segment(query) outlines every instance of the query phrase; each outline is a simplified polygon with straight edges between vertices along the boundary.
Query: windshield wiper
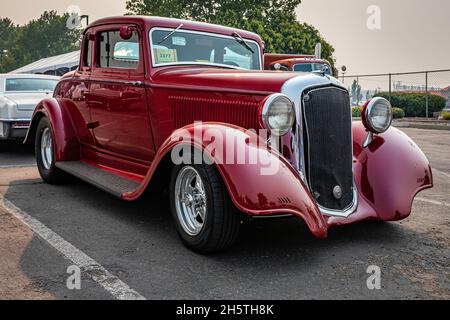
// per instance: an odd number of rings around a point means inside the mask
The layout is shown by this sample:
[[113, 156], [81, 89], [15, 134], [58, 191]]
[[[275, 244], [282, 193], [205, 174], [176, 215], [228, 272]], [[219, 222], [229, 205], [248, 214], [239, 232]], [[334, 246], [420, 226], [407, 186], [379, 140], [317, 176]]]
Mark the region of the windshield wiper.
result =
[[162, 44], [164, 42], [171, 36], [179, 30], [184, 26], [184, 24], [180, 24], [177, 28], [172, 31], [160, 41], [159, 40], [158, 45]]
[[255, 53], [253, 49], [249, 46], [239, 33], [235, 32], [231, 35], [236, 39], [237, 42], [254, 54]]

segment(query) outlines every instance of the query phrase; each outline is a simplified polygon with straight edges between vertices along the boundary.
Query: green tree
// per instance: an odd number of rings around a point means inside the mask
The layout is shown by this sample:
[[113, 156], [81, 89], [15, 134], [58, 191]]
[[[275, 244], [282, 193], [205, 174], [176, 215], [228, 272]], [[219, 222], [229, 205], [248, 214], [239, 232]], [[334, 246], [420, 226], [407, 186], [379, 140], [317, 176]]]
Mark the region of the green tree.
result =
[[5, 65], [11, 64], [11, 57], [10, 50], [15, 42], [16, 32], [17, 27], [13, 23], [10, 19], [6, 18], [0, 20], [0, 74], [6, 71]]
[[7, 43], [13, 37], [16, 27], [13, 23], [9, 18], [0, 18], [0, 45], [4, 45], [4, 43]]
[[301, 0], [204, 0], [200, 1], [186, 0], [130, 0], [126, 2], [129, 13], [145, 15], [146, 14], [151, 15], [189, 19], [211, 22], [216, 21], [224, 22], [231, 19], [234, 23], [242, 19], [252, 19], [257, 18], [262, 19], [276, 12], [292, 13], [297, 6], [301, 3]]
[[[0, 49], [5, 46], [8, 51], [8, 55], [6, 59], [0, 60], [0, 68], [3, 71], [10, 71], [37, 60], [47, 57], [70, 52], [79, 49], [81, 31], [77, 29], [73, 30], [67, 29], [66, 23], [69, 15], [59, 15], [54, 11], [46, 11], [38, 19], [34, 20], [23, 26], [13, 26], [9, 19], [0, 19], [1, 32], [9, 35], [5, 43], [0, 42]], [[6, 29], [2, 28], [5, 24]]]
[[334, 68], [334, 48], [322, 37], [317, 29], [310, 25], [298, 22], [294, 9], [300, 4], [302, 0], [181, 0], [127, 0], [126, 7], [129, 14], [160, 16], [194, 20], [218, 24], [252, 31], [260, 35], [266, 43], [266, 50], [273, 53], [314, 54], [316, 44], [320, 42], [322, 46], [322, 56], [331, 62]]

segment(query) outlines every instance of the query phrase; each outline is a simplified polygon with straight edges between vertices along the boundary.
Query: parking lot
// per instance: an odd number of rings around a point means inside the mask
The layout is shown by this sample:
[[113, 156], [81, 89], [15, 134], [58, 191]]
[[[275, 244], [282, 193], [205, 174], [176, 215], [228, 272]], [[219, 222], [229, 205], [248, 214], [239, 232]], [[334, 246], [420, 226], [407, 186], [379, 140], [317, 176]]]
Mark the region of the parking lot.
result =
[[[316, 240], [301, 222], [296, 220], [260, 221], [246, 225], [237, 246], [227, 252], [210, 256], [197, 255], [183, 247], [173, 227], [167, 204], [156, 196], [131, 204], [122, 202], [103, 192], [78, 180], [60, 187], [43, 184], [35, 167], [32, 149], [16, 146], [9, 152], [0, 154], [0, 299], [24, 298], [35, 299], [116, 299], [121, 292], [131, 292], [134, 297], [151, 299], [415, 299], [450, 298], [450, 131], [404, 129], [426, 153], [434, 169], [435, 188], [421, 193], [415, 202], [412, 216], [405, 221], [392, 223], [368, 222], [332, 229], [328, 240]], [[69, 275], [66, 269], [78, 260], [94, 267], [83, 270], [80, 290], [69, 290], [66, 284]], [[381, 290], [369, 290], [366, 282], [368, 277], [367, 268], [373, 264], [381, 269]]]

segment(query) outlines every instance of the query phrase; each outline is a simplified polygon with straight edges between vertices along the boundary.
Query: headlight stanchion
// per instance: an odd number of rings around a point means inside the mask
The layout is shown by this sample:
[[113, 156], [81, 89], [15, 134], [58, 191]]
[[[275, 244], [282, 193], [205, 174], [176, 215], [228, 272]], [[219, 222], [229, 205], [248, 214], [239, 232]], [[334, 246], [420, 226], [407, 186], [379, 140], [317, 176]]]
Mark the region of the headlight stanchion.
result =
[[372, 142], [375, 134], [381, 134], [387, 131], [391, 127], [393, 119], [393, 112], [391, 103], [386, 99], [381, 97], [377, 97], [367, 102], [363, 109], [361, 117], [362, 117], [362, 121], [368, 132], [368, 135], [363, 145], [364, 148], [367, 148]]

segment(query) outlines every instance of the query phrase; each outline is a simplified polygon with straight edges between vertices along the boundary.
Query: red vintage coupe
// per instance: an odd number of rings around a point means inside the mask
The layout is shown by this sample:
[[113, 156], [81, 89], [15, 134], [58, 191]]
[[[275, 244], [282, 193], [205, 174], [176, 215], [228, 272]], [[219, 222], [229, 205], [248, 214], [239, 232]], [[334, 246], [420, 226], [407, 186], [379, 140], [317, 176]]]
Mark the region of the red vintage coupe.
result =
[[257, 34], [220, 26], [181, 20], [150, 17], [127, 16], [104, 19], [92, 24], [84, 31], [79, 69], [62, 77], [52, 97], [39, 102], [26, 140], [35, 143], [37, 163], [42, 178], [49, 183], [62, 183], [69, 173], [126, 201], [135, 201], [147, 191], [154, 193], [169, 190], [170, 206], [180, 238], [191, 249], [201, 253], [209, 253], [229, 248], [235, 241], [242, 223], [247, 218], [292, 216], [303, 220], [314, 236], [326, 239], [329, 227], [365, 220], [395, 221], [409, 217], [415, 194], [433, 185], [431, 168], [425, 155], [409, 137], [391, 126], [392, 108], [389, 102], [381, 98], [374, 99], [365, 106], [362, 121], [352, 122], [349, 94], [340, 82], [324, 72], [305, 73], [264, 71], [263, 42]]

